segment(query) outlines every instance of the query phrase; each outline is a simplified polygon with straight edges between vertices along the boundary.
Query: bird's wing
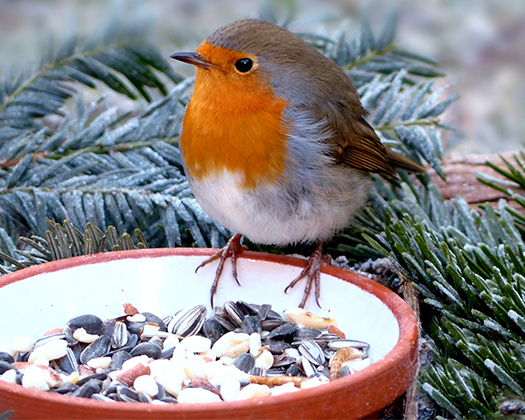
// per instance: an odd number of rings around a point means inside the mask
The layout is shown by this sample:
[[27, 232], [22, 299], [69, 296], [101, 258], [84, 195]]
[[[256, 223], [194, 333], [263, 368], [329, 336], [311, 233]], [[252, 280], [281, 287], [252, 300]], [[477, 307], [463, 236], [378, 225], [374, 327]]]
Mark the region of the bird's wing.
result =
[[365, 112], [362, 108], [357, 98], [347, 100], [343, 100], [336, 103], [326, 104], [325, 112], [334, 135], [331, 140], [334, 144], [334, 157], [336, 161], [362, 171], [376, 173], [388, 177], [396, 178], [396, 168], [421, 173], [425, 172], [424, 168], [402, 155], [393, 151], [382, 144], [376, 133], [364, 118]]
[[363, 171], [377, 173], [390, 177], [395, 177], [395, 169], [390, 163], [388, 158], [387, 149], [381, 142], [374, 131], [363, 117], [364, 112], [361, 106], [355, 90], [348, 95], [324, 103], [320, 106], [322, 114], [318, 116], [329, 122], [329, 127], [334, 136], [329, 140], [333, 145], [332, 152], [336, 162]]

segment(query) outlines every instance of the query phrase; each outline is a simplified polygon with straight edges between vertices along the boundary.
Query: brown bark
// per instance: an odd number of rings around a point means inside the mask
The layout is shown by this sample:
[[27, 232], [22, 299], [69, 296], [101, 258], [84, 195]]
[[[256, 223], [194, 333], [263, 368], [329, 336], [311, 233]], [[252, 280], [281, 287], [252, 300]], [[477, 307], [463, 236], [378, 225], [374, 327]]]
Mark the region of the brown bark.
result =
[[[507, 169], [506, 165], [502, 160], [499, 155], [469, 155], [459, 158], [446, 159], [442, 162], [442, 166], [447, 178], [446, 181], [441, 180], [434, 170], [429, 170], [429, 174], [438, 187], [444, 199], [453, 198], [460, 193], [472, 207], [488, 202], [497, 205], [497, 201], [502, 198], [508, 200], [510, 205], [525, 214], [525, 209], [509, 198], [509, 196], [486, 185], [477, 180], [478, 174], [481, 172], [502, 179], [506, 179], [485, 164], [488, 160], [502, 168]], [[514, 162], [513, 155], [519, 152], [509, 152], [501, 155], [508, 161]], [[525, 191], [521, 190], [514, 190], [521, 194], [525, 195]]]

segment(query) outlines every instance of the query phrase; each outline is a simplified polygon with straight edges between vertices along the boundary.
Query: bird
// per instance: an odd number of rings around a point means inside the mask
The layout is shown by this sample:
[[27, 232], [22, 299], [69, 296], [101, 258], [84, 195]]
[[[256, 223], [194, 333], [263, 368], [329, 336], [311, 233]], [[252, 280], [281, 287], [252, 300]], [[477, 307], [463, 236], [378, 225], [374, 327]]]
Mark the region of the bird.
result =
[[355, 214], [366, 204], [372, 185], [370, 172], [395, 179], [397, 168], [422, 174], [426, 171], [421, 165], [383, 145], [374, 130], [365, 119], [367, 113], [350, 78], [335, 62], [285, 28], [262, 20], [244, 19], [223, 26], [207, 37], [194, 52], [178, 52], [169, 57], [195, 66], [196, 74], [193, 92], [185, 110], [179, 142], [184, 170], [193, 194], [205, 213], [235, 234], [222, 249], [198, 266], [197, 270], [213, 261], [219, 260], [210, 293], [212, 305], [226, 259], [231, 258], [233, 279], [240, 285], [237, 272], [237, 258], [247, 247], [240, 242], [244, 236], [254, 243], [281, 246], [304, 243], [317, 245], [303, 270], [286, 288], [285, 293], [306, 278], [306, 283], [300, 307], [304, 308], [314, 288], [316, 302], [319, 307], [322, 244], [348, 225]]

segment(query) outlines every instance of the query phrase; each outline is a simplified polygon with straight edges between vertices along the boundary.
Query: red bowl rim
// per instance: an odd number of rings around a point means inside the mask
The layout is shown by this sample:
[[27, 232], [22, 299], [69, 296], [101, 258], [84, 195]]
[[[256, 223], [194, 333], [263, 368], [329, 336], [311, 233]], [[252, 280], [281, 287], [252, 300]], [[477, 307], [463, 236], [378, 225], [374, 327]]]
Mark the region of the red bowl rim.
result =
[[[38, 391], [0, 381], [0, 396], [15, 393], [22, 397], [30, 398], [32, 403], [49, 404], [58, 403], [81, 407], [85, 410], [96, 410], [103, 413], [105, 409], [118, 409], [124, 416], [126, 412], [142, 413], [146, 416], [156, 413], [197, 413], [209, 410], [256, 409], [264, 400], [264, 406], [298, 404], [323, 395], [330, 395], [342, 387], [361, 387], [380, 372], [391, 369], [407, 369], [406, 376], [409, 384], [414, 376], [417, 368], [417, 353], [418, 327], [416, 317], [406, 302], [389, 289], [361, 275], [323, 263], [321, 272], [353, 284], [379, 298], [395, 316], [399, 326], [399, 335], [398, 342], [388, 354], [365, 369], [321, 386], [281, 395], [240, 401], [191, 404], [169, 404], [163, 405], [141, 404], [132, 404], [121, 402], [107, 402], [81, 398], [74, 398], [54, 393]], [[131, 258], [154, 258], [172, 256], [210, 256], [217, 251], [210, 248], [153, 248], [148, 249], [108, 252], [69, 258], [36, 265], [7, 274], [0, 277], [0, 288], [12, 283], [40, 274], [56, 271], [78, 266]], [[305, 260], [291, 256], [245, 251], [240, 258], [278, 263], [295, 266], [305, 266]], [[383, 408], [384, 406], [370, 407], [370, 412]], [[399, 397], [407, 386], [396, 391]]]

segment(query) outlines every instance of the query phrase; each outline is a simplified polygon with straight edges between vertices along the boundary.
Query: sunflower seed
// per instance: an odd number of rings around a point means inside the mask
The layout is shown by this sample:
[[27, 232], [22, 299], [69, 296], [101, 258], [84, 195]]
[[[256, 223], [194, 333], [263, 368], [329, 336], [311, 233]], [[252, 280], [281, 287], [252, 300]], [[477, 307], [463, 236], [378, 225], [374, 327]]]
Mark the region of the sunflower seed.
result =
[[116, 401], [104, 395], [99, 393], [96, 393], [92, 395], [91, 398], [92, 399], [100, 401], [110, 402], [114, 402]]
[[173, 347], [166, 349], [162, 350], [161, 357], [163, 359], [168, 359], [172, 357], [175, 349], [175, 347]]
[[149, 342], [139, 343], [133, 350], [131, 350], [130, 354], [133, 358], [135, 356], [146, 355], [154, 359], [160, 359], [162, 352], [161, 348], [157, 345]]
[[1, 362], [0, 360], [0, 375], [6, 372], [7, 371], [12, 369], [19, 373], [19, 370], [17, 369], [10, 363], [2, 360]]
[[269, 339], [282, 340], [287, 341], [291, 340], [298, 329], [297, 325], [290, 323], [285, 323], [271, 331], [268, 337]]
[[68, 394], [72, 393], [78, 389], [80, 387], [79, 386], [70, 382], [65, 382], [54, 391], [60, 394]]
[[139, 398], [140, 398], [138, 393], [132, 389], [125, 386], [117, 386], [117, 391], [116, 393], [119, 401], [128, 402], [139, 402]]
[[223, 308], [224, 313], [227, 317], [236, 327], [240, 327], [245, 316], [245, 315], [241, 309], [240, 305], [235, 302], [228, 302], [224, 303]]
[[308, 358], [304, 357], [303, 359], [302, 357], [302, 365], [304, 372], [307, 377], [319, 377], [320, 375], [316, 368], [315, 367], [310, 361]]
[[128, 331], [125, 323], [121, 322], [116, 322], [113, 328], [113, 332], [111, 336], [111, 347], [117, 349], [124, 347], [127, 344], [129, 337]]
[[69, 320], [67, 324], [73, 331], [78, 328], [84, 328], [88, 334], [99, 335], [104, 332], [104, 322], [98, 317], [94, 315], [89, 314], [76, 317]]
[[262, 329], [260, 321], [258, 317], [250, 315], [247, 315], [243, 320], [241, 324], [241, 331], [248, 334], [257, 333], [261, 334], [262, 330]]
[[281, 354], [287, 349], [292, 347], [292, 345], [288, 343], [283, 341], [279, 341], [275, 340], [265, 339], [266, 340], [262, 340], [262, 345], [265, 346], [269, 346], [269, 351], [273, 354], [279, 355]]
[[114, 370], [120, 369], [122, 368], [122, 364], [127, 360], [131, 359], [131, 354], [127, 353], [129, 352], [122, 350], [120, 350], [116, 352], [111, 356], [111, 364], [109, 365], [109, 369]]
[[74, 372], [78, 372], [79, 368], [77, 358], [72, 349], [68, 347], [66, 350], [67, 351], [66, 355], [59, 359], [52, 362], [55, 363], [59, 369], [69, 374]]
[[271, 310], [271, 305], [267, 304], [262, 304], [264, 305], [260, 305], [259, 310], [258, 308], [257, 316], [261, 321], [266, 319], [268, 316]]
[[341, 340], [342, 339], [338, 335], [326, 332], [323, 332], [322, 334], [314, 339], [313, 340], [323, 348], [327, 347], [328, 343]]
[[272, 366], [273, 367], [287, 367], [295, 363], [296, 359], [292, 357], [284, 355], [276, 359]]
[[339, 370], [339, 376], [340, 378], [346, 376], [351, 375], [352, 373], [352, 371], [349, 366], [345, 365]]
[[316, 365], [321, 365], [325, 362], [325, 358], [324, 353], [322, 349], [316, 342], [309, 340], [305, 341], [302, 341], [298, 348], [299, 352], [303, 357], [308, 359], [312, 363]]
[[10, 353], [4, 352], [0, 352], [0, 361], [4, 361], [10, 363], [14, 363], [14, 361], [15, 361], [13, 357]]
[[100, 381], [100, 387], [99, 391], [102, 387], [102, 382], [107, 378], [107, 374], [105, 373], [95, 373], [97, 374], [90, 375], [78, 380], [76, 384], [81, 387], [82, 386], [88, 382], [94, 380]]
[[151, 403], [153, 400], [149, 395], [143, 392], [141, 392], [137, 395], [139, 395], [139, 402], [144, 403]]
[[66, 338], [66, 334], [64, 333], [55, 333], [57, 334], [52, 334], [41, 338], [36, 341], [34, 347], [35, 348], [42, 346], [49, 343], [49, 342], [57, 340], [62, 340]]
[[97, 379], [92, 379], [87, 382], [71, 393], [70, 395], [74, 397], [89, 398], [94, 394], [100, 392], [101, 388], [102, 381]]
[[361, 341], [344, 339], [338, 339], [340, 340], [335, 340], [328, 342], [328, 348], [333, 350], [337, 350], [346, 347], [350, 347], [358, 349], [363, 352], [363, 358], [369, 357], [368, 356], [370, 344]]
[[160, 331], [167, 332], [167, 326], [162, 319], [157, 316], [156, 315], [149, 312], [143, 312], [141, 313], [145, 318], [147, 323], [153, 323], [158, 325], [160, 329]]
[[197, 305], [191, 308], [182, 310], [175, 314], [168, 326], [168, 330], [169, 332], [183, 337], [196, 334], [201, 328], [205, 320], [207, 310], [204, 305]]
[[203, 332], [206, 337], [212, 340], [212, 344], [216, 341], [229, 330], [223, 327], [219, 321], [215, 317], [211, 317], [204, 322], [203, 327]]
[[294, 341], [307, 340], [318, 338], [322, 333], [322, 331], [321, 330], [307, 327], [303, 327], [298, 329], [294, 336]]
[[213, 319], [219, 323], [226, 331], [232, 331], [236, 328], [237, 328], [235, 324], [230, 321], [228, 317], [225, 313], [215, 313], [213, 317]]
[[256, 367], [254, 366], [248, 373], [250, 374], [248, 375], [259, 376], [263, 376], [266, 374], [266, 370], [260, 367]]
[[300, 376], [304, 375], [304, 372], [301, 370], [297, 364], [297, 363], [293, 364], [286, 370], [286, 375], [289, 376]]
[[262, 321], [261, 322], [261, 326], [264, 332], [265, 331], [271, 331], [285, 323], [286, 322], [281, 319], [271, 318], [267, 318]]
[[255, 363], [255, 359], [251, 354], [247, 353], [244, 353], [240, 355], [234, 360], [233, 365], [235, 366], [242, 371], [247, 373], [248, 372], [254, 367]]
[[106, 336], [102, 336], [90, 344], [84, 349], [80, 355], [80, 362], [85, 365], [89, 360], [93, 358], [105, 356], [108, 352], [110, 347], [110, 338]]

